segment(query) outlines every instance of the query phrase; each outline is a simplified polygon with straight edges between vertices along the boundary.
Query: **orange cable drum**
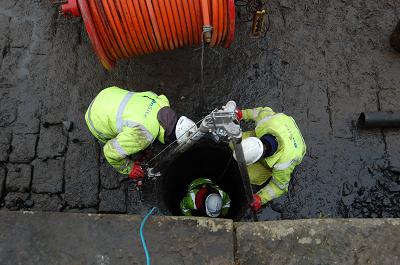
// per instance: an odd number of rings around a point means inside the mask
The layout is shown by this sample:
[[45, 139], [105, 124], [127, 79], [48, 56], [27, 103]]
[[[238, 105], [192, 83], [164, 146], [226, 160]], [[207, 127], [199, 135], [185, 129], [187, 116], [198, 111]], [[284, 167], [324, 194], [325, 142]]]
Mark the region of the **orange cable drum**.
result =
[[[69, 9], [63, 8], [73, 16], [82, 16], [88, 35], [93, 47], [101, 62], [106, 69], [111, 69], [117, 60], [161, 51], [171, 50], [187, 46], [202, 46], [203, 39], [210, 47], [221, 46], [228, 48], [234, 39], [235, 15], [235, 9], [234, 0], [66, 0], [66, 3], [62, 4], [61, 9], [67, 4]], [[207, 36], [204, 40], [203, 32]]]
[[[193, 27], [192, 27], [190, 15], [188, 2], [184, 0], [180, 2], [183, 4], [183, 10], [182, 8], [185, 17], [185, 21], [187, 30], [187, 36], [189, 44], [187, 45], [191, 46], [194, 44], [193, 41]], [[177, 0], [179, 1], [181, 0]]]
[[171, 20], [174, 25], [176, 30], [176, 34], [178, 39], [178, 42], [177, 47], [183, 47], [184, 43], [183, 39], [184, 39], [182, 32], [181, 24], [180, 22], [180, 18], [177, 6], [175, 0], [168, 0], [171, 7], [172, 13], [172, 17], [176, 19]]
[[122, 51], [115, 45], [116, 41], [113, 34], [107, 34], [107, 30], [111, 32], [110, 25], [107, 24], [106, 21], [104, 10], [99, 8], [98, 5], [97, 0], [90, 0], [91, 6], [91, 11], [92, 15], [95, 19], [95, 22], [100, 35], [104, 40], [107, 44], [106, 44], [108, 48], [106, 49], [109, 53], [113, 53], [114, 59], [115, 60], [118, 58], [122, 57]]
[[219, 6], [218, 26], [219, 31], [218, 32], [218, 38], [217, 43], [220, 43], [223, 37], [223, 19], [225, 11], [223, 8], [223, 1], [225, 0], [219, 0], [218, 6]]
[[136, 36], [131, 36], [134, 34], [134, 30], [127, 24], [127, 20], [124, 16], [124, 10], [126, 10], [122, 8], [121, 4], [118, 0], [116, 3], [116, 12], [120, 22], [123, 26], [123, 32], [127, 37], [126, 36], [127, 42], [127, 46], [131, 49], [131, 53], [136, 54], [134, 55], [143, 54], [143, 51], [140, 51], [140, 47], [137, 46], [136, 40], [137, 40]]
[[171, 0], [175, 2], [178, 10], [180, 24], [181, 26], [182, 34], [184, 42], [184, 45], [189, 45], [188, 42], [188, 31], [187, 26], [185, 21], [185, 17], [183, 9], [183, 4], [181, 0]]
[[152, 9], [154, 9], [155, 22], [157, 27], [158, 27], [160, 35], [160, 42], [164, 48], [164, 50], [169, 50], [169, 46], [167, 42], [166, 41], [167, 37], [166, 36], [166, 31], [164, 25], [163, 17], [161, 13], [161, 9], [160, 9], [158, 4], [158, 0], [155, 0], [149, 10]]
[[147, 11], [147, 8], [145, 4], [140, 4], [145, 0], [133, 0], [134, 5], [135, 9], [135, 12], [139, 20], [143, 35], [145, 40], [147, 40], [152, 48], [152, 52], [160, 51], [159, 50], [155, 34], [150, 24], [145, 22], [150, 20], [149, 15]]
[[170, 27], [172, 35], [172, 39], [174, 46], [174, 48], [179, 48], [179, 43], [177, 31], [174, 21], [175, 21], [174, 16], [173, 10], [169, 0], [165, 0], [164, 2], [168, 16], [168, 20]]
[[101, 23], [102, 23], [99, 19], [99, 17], [97, 13], [97, 9], [95, 8], [93, 8], [93, 0], [89, 1], [89, 3], [91, 10], [95, 11], [94, 14], [92, 12], [93, 22], [101, 26], [98, 27], [99, 37], [101, 44], [108, 52], [108, 55], [110, 59], [115, 60], [119, 57], [117, 54], [117, 53], [110, 43], [109, 36], [103, 33]]
[[128, 1], [124, 3], [126, 3], [127, 7], [125, 11], [131, 22], [131, 26], [136, 33], [137, 38], [139, 43], [142, 48], [143, 52], [146, 54], [150, 53], [150, 51], [152, 51], [149, 41], [147, 37], [145, 39], [143, 32], [143, 31], [140, 25], [141, 20], [139, 19], [134, 10], [134, 8], [133, 1]]
[[[224, 12], [223, 21], [223, 34], [222, 32], [223, 36], [223, 39], [220, 41], [224, 42], [226, 38], [227, 31], [227, 27], [228, 13], [226, 12]], [[227, 1], [223, 1], [223, 9], [226, 10], [227, 10], [227, 5], [228, 7]]]
[[165, 0], [163, 1], [155, 0], [159, 5], [161, 11], [161, 15], [163, 19], [163, 24], [165, 27], [166, 37], [166, 41], [168, 44], [171, 50], [175, 49], [174, 48], [174, 41], [171, 26], [169, 23], [169, 16], [172, 14], [168, 14], [168, 11], [165, 5]]

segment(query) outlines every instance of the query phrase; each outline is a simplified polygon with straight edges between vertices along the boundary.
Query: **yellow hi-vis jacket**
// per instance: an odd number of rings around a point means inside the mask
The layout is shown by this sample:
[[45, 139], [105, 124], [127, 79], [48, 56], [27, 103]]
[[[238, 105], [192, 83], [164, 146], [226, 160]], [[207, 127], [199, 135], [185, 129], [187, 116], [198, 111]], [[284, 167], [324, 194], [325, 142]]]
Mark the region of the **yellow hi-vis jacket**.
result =
[[168, 99], [163, 95], [159, 96], [152, 92], [132, 92], [115, 87], [109, 87], [100, 92], [90, 105], [86, 113], [85, 117], [87, 125], [92, 134], [98, 139], [105, 144], [103, 148], [104, 156], [111, 165], [122, 174], [129, 174], [133, 163], [128, 157], [145, 149], [157, 138], [160, 142], [164, 143], [164, 136], [165, 130], [160, 124], [157, 118], [157, 114], [160, 109], [169, 105]]
[[243, 138], [254, 136], [260, 138], [266, 134], [270, 134], [274, 136], [278, 143], [278, 149], [273, 155], [265, 158], [258, 162], [248, 166], [250, 182], [255, 185], [263, 185], [268, 179], [272, 177], [269, 183], [257, 193], [261, 198], [263, 204], [281, 196], [287, 192], [292, 173], [295, 167], [301, 163], [306, 151], [306, 145], [299, 129], [293, 118], [282, 113], [275, 113], [270, 107], [258, 108], [242, 110], [244, 121], [254, 121], [256, 124], [255, 131], [244, 132]]

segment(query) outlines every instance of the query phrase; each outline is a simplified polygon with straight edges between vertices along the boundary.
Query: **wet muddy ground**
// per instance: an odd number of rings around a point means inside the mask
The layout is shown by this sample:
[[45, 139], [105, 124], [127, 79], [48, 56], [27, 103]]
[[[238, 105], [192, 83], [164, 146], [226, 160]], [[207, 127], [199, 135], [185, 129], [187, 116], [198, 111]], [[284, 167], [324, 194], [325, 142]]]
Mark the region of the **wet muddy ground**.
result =
[[[297, 1], [273, 0], [268, 3], [270, 14], [270, 30], [263, 39], [253, 39], [248, 34], [251, 24], [237, 22], [235, 43], [228, 49], [205, 49], [204, 89], [200, 88], [200, 49], [187, 49], [121, 61], [111, 73], [104, 70], [93, 53], [84, 28], [80, 19], [69, 20], [58, 16], [56, 10], [50, 7], [47, 0], [0, 0], [0, 194], [2, 209], [25, 210], [124, 213], [141, 213], [159, 197], [151, 185], [144, 192], [145, 203], [139, 203], [136, 192], [130, 190], [127, 178], [114, 172], [103, 160], [99, 144], [92, 138], [86, 127], [83, 114], [93, 97], [103, 88], [113, 85], [136, 91], [149, 90], [166, 94], [177, 111], [198, 120], [206, 111], [220, 106], [230, 99], [236, 100], [241, 107], [271, 106], [277, 112], [282, 111], [294, 117], [303, 133], [308, 149], [306, 157], [293, 176], [289, 194], [279, 199], [261, 213], [261, 219], [336, 217], [400, 217], [400, 130], [357, 130], [354, 123], [361, 111], [400, 110], [400, 55], [389, 47], [389, 36], [400, 17], [400, 3], [395, 0], [373, 1], [327, 1], [317, 0]], [[246, 18], [244, 9], [238, 9], [238, 21]], [[70, 131], [65, 121], [72, 121], [74, 126]]]

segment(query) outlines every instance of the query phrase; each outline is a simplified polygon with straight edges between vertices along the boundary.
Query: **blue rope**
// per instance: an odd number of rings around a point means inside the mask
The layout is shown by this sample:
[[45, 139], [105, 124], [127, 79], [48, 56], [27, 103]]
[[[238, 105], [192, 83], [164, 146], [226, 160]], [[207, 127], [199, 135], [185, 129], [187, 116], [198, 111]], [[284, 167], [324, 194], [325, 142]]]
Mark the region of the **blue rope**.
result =
[[150, 257], [145, 240], [143, 233], [143, 229], [146, 222], [149, 217], [157, 208], [158, 207], [153, 207], [147, 214], [143, 219], [140, 226], [140, 236], [142, 244], [146, 257], [146, 259], [147, 265], [150, 265]]

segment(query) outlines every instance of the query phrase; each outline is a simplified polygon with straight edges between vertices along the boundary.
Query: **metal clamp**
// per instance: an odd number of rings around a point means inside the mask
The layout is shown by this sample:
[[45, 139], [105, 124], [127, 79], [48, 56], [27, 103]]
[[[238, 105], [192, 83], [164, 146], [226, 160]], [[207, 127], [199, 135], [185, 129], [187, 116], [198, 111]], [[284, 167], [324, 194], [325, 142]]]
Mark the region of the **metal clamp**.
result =
[[[242, 131], [235, 112], [236, 108], [236, 104], [234, 101], [230, 101], [220, 109], [212, 111], [211, 113], [204, 118], [199, 127], [186, 141], [180, 144], [169, 152], [168, 154], [163, 157], [170, 159], [190, 149], [192, 146], [206, 135], [210, 135], [213, 140], [217, 142], [224, 142], [229, 143], [231, 140], [235, 143], [240, 143], [242, 136]], [[161, 159], [161, 160], [147, 168], [147, 174], [149, 179], [155, 179], [161, 175], [161, 169], [166, 159]]]
[[215, 110], [205, 117], [202, 122], [200, 126], [197, 130], [186, 142], [179, 145], [176, 149], [177, 152], [183, 152], [187, 150], [195, 143], [205, 136], [207, 134], [211, 135], [212, 139], [217, 142], [229, 142], [232, 140], [236, 142], [242, 137], [242, 131], [235, 112], [236, 108], [236, 104], [234, 101], [230, 101], [224, 106], [220, 110]]
[[236, 115], [234, 111], [227, 112], [223, 110], [224, 111], [220, 111], [214, 112], [207, 116], [204, 120], [201, 126], [200, 130], [207, 131], [212, 135], [213, 139], [217, 142], [228, 142], [234, 139], [241, 138], [242, 132], [241, 128], [237, 121]]

